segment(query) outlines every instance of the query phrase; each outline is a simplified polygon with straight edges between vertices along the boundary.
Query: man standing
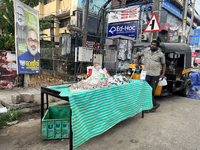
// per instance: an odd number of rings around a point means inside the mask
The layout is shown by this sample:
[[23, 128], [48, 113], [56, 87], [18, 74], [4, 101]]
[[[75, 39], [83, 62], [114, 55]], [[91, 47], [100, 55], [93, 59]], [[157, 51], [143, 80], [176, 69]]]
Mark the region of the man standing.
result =
[[[147, 110], [145, 111], [146, 113], [153, 112], [161, 105], [157, 103], [154, 98], [154, 94], [159, 80], [159, 78], [163, 79], [165, 74], [166, 68], [165, 59], [165, 55], [161, 52], [158, 49], [159, 44], [160, 44], [157, 40], [153, 40], [151, 44], [151, 45], [150, 49], [146, 49], [139, 53], [138, 52], [136, 64], [136, 68], [139, 68], [139, 64], [138, 63], [140, 59], [141, 56], [144, 56], [144, 62], [145, 60], [144, 66], [144, 70], [147, 71], [146, 82], [147, 80], [148, 84], [152, 87], [152, 97], [153, 107], [151, 110]], [[160, 72], [161, 66], [162, 64], [162, 73], [160, 76]]]
[[26, 52], [18, 57], [19, 70], [21, 70], [21, 73], [26, 73], [28, 69], [30, 74], [30, 70], [34, 70], [33, 71], [38, 69], [39, 71], [40, 65], [40, 54], [38, 50], [39, 50], [39, 48], [40, 44], [38, 40], [38, 36], [35, 30], [34, 29], [30, 29], [28, 34], [28, 38], [26, 39], [27, 45], [27, 52]]

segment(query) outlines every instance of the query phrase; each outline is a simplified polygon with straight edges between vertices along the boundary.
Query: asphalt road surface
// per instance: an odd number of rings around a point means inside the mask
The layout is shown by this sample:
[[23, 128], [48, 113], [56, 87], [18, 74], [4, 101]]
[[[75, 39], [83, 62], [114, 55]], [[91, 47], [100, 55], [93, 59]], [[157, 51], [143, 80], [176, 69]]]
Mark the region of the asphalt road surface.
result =
[[[165, 97], [158, 97], [157, 100], [161, 105], [154, 113], [145, 114], [144, 118], [141, 118], [141, 113], [140, 113], [133, 117], [125, 120], [116, 125], [104, 133], [93, 138], [78, 147], [76, 150], [200, 150], [200, 100], [187, 98], [177, 95], [172, 95]], [[40, 133], [40, 120], [39, 118], [32, 121], [27, 121], [8, 127], [4, 129], [0, 129], [0, 150], [9, 150], [14, 149], [27, 150], [25, 149], [34, 150], [63, 150], [69, 149], [69, 139], [49, 140], [42, 141]]]

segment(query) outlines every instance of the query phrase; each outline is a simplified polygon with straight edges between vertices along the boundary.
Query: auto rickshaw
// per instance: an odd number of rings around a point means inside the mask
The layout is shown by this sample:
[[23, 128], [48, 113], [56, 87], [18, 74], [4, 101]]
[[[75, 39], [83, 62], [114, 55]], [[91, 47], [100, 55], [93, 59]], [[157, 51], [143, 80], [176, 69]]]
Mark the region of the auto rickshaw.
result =
[[[165, 96], [178, 91], [181, 91], [183, 96], [187, 96], [189, 93], [189, 86], [191, 83], [190, 77], [191, 67], [191, 51], [190, 47], [186, 44], [182, 43], [160, 43], [159, 50], [163, 52], [165, 54], [166, 62], [166, 71], [165, 75], [167, 82], [167, 86], [157, 86], [155, 93], [155, 96]], [[137, 55], [137, 52], [140, 52], [145, 49], [148, 48], [150, 49], [150, 43], [141, 43], [139, 44], [134, 44], [134, 46], [132, 52], [132, 56], [131, 61], [129, 65], [129, 69], [127, 72], [129, 76], [129, 78], [139, 80], [141, 71], [142, 70], [144, 69], [144, 62], [145, 60], [141, 56], [140, 63], [140, 70], [137, 70], [135, 67]], [[162, 70], [162, 65], [161, 67], [161, 72]]]

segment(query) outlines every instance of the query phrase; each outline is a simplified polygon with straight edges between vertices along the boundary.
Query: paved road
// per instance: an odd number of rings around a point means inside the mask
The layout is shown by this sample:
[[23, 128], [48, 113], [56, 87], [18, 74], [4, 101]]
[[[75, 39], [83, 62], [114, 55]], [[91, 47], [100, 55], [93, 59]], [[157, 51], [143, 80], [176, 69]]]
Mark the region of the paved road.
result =
[[[200, 150], [200, 143], [199, 145], [200, 137], [200, 100], [194, 99], [185, 98], [178, 95], [172, 95], [172, 96], [156, 98], [161, 105], [154, 113], [145, 114], [143, 120], [140, 113], [133, 117], [125, 120], [116, 125], [106, 132], [89, 140], [75, 150]], [[0, 149], [17, 149], [24, 150], [22, 149], [36, 150], [34, 149], [41, 150], [54, 150], [69, 149], [69, 140], [65, 139], [64, 141], [60, 140], [50, 140], [42, 141], [40, 133], [40, 119], [33, 120], [35, 121], [24, 122], [5, 129], [0, 129]]]

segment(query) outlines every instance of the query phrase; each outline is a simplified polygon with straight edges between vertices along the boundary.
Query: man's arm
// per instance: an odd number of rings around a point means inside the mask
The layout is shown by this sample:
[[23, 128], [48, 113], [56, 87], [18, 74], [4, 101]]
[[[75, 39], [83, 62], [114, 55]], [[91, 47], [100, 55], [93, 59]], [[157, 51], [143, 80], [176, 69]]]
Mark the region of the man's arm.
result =
[[163, 79], [166, 71], [166, 67], [165, 58], [165, 54], [163, 54], [161, 58], [162, 70], [162, 75], [159, 77]]
[[162, 64], [162, 75], [159, 77], [163, 79], [166, 71], [166, 64], [164, 64], [166, 63]]
[[141, 57], [141, 55], [140, 57], [138, 53], [136, 63], [136, 68], [139, 68], [139, 61]]
[[139, 61], [142, 55], [143, 56], [145, 55], [143, 54], [147, 51], [146, 50], [142, 50], [142, 51], [137, 53], [136, 66], [136, 68], [139, 68]]

